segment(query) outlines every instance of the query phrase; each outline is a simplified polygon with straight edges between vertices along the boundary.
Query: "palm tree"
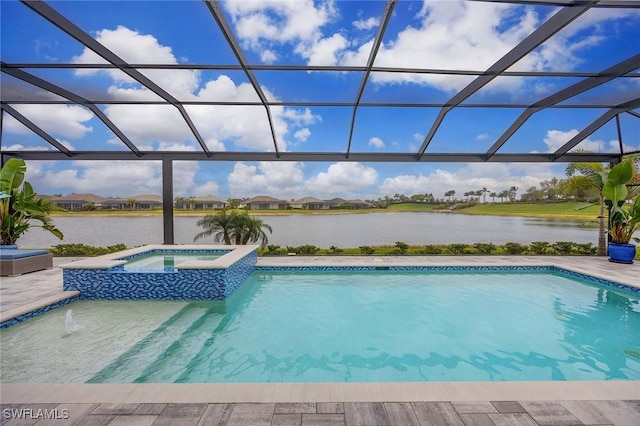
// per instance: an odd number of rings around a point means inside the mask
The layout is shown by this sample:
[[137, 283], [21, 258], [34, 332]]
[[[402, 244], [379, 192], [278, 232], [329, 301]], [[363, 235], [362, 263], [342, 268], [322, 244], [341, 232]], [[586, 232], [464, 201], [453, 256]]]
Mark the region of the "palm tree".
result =
[[492, 198], [492, 203], [495, 203], [495, 197], [499, 196], [498, 195], [496, 192], [492, 192], [488, 195]]
[[244, 245], [250, 243], [255, 243], [259, 242], [262, 247], [266, 246], [268, 243], [268, 238], [265, 229], [272, 233], [272, 229], [270, 225], [266, 224], [261, 220], [250, 216], [245, 212], [243, 213], [231, 213], [234, 218], [234, 225], [231, 231], [231, 235], [235, 240], [235, 244], [240, 244]]
[[132, 212], [134, 208], [137, 202], [138, 201], [134, 198], [128, 198], [126, 201], [126, 205], [129, 206], [129, 207]]
[[236, 213], [227, 214], [227, 210], [225, 209], [214, 215], [207, 215], [197, 221], [196, 225], [205, 229], [205, 230], [199, 233], [194, 237], [194, 241], [206, 237], [213, 236], [214, 242], [219, 243], [223, 243], [229, 245], [231, 244], [231, 233], [234, 221], [233, 216]]
[[222, 242], [227, 245], [234, 244], [242, 245], [259, 242], [264, 248], [268, 243], [268, 238], [265, 231], [272, 232], [271, 226], [256, 218], [251, 217], [245, 212], [240, 213], [236, 212], [229, 213], [225, 209], [214, 215], [208, 215], [197, 221], [197, 226], [206, 229], [195, 236], [194, 241], [204, 237], [213, 236], [214, 242], [218, 243]]
[[486, 195], [489, 191], [488, 188], [484, 187], [480, 190], [482, 197], [483, 195], [483, 203], [486, 203]]
[[449, 201], [451, 201], [451, 197], [456, 194], [454, 193], [457, 191], [453, 190], [450, 190], [444, 193], [445, 196], [449, 197]]

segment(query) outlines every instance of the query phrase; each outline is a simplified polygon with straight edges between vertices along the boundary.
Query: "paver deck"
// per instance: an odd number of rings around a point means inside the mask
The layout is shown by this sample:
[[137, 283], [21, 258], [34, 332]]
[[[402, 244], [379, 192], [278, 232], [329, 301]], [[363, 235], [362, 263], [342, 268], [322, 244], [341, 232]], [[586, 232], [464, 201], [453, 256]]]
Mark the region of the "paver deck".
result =
[[[0, 424], [155, 425], [200, 425], [217, 424], [251, 426], [256, 425], [567, 425], [571, 424], [612, 425], [640, 425], [640, 381], [607, 381], [603, 382], [472, 382], [428, 383], [186, 384], [0, 384]], [[640, 262], [633, 265], [617, 265], [596, 257], [476, 256], [346, 257], [295, 257], [261, 258], [258, 265], [361, 265], [365, 264], [424, 265], [552, 265], [640, 287]], [[0, 280], [0, 313], [3, 318], [19, 310], [27, 309], [45, 298], [59, 297], [62, 290], [62, 273], [56, 266], [74, 260], [69, 258], [55, 258], [53, 269]]]

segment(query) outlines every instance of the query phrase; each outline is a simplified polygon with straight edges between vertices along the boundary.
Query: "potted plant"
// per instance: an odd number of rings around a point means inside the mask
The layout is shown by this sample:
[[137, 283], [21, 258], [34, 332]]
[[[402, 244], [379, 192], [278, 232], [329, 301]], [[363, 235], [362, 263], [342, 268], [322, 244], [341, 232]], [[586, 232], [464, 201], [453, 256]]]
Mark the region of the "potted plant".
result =
[[[12, 158], [8, 160], [0, 170], [0, 248], [15, 248], [16, 241], [32, 226], [38, 226], [50, 232], [61, 240], [63, 235], [51, 222], [50, 215], [54, 206], [50, 200], [39, 198], [29, 183], [23, 180], [27, 168], [23, 159]], [[39, 225], [33, 225], [33, 221], [39, 222]]]
[[601, 173], [602, 183], [602, 194], [606, 204], [609, 209], [608, 232], [610, 236], [609, 249], [609, 260], [618, 263], [633, 263], [637, 247], [629, 242], [633, 240], [640, 243], [640, 238], [633, 238], [634, 233], [640, 229], [640, 197], [635, 197], [634, 201], [628, 202], [629, 191], [626, 185], [631, 179], [633, 175], [633, 165], [629, 159], [616, 165], [610, 171]]

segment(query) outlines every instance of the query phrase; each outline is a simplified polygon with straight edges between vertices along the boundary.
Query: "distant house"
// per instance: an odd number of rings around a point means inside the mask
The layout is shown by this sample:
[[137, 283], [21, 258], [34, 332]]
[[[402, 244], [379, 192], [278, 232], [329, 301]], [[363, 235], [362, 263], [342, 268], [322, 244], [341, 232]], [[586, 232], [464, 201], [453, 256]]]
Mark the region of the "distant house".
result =
[[257, 196], [247, 200], [243, 204], [247, 206], [251, 210], [266, 210], [287, 209], [290, 207], [290, 203], [286, 200], [276, 199], [272, 197], [266, 196]]
[[351, 208], [358, 209], [362, 209], [369, 208], [373, 207], [371, 206], [373, 205], [365, 201], [359, 199], [355, 199], [353, 200], [348, 200], [348, 202], [351, 206]]
[[306, 197], [299, 199], [292, 202], [291, 205], [293, 208], [313, 210], [329, 209], [329, 205], [326, 201], [313, 197]]
[[331, 210], [332, 209], [342, 208], [346, 205], [347, 201], [347, 200], [340, 198], [336, 198], [329, 200], [325, 200]]
[[228, 202], [216, 196], [206, 196], [204, 197], [193, 197], [187, 198], [181, 197], [176, 200], [175, 206], [176, 208], [197, 210], [216, 209], [224, 209], [228, 204]]
[[356, 209], [371, 208], [372, 206], [371, 204], [365, 201], [358, 199], [351, 200], [347, 200], [340, 198], [334, 198], [325, 202], [331, 207], [328, 208], [335, 209]]
[[[152, 209], [162, 207], [162, 199], [160, 196], [152, 195], [136, 195], [125, 198], [109, 198], [102, 202], [102, 207], [105, 209], [115, 209], [119, 210], [132, 209]], [[130, 205], [130, 201], [134, 201], [133, 207]]]
[[57, 207], [72, 211], [79, 211], [88, 205], [93, 205], [100, 208], [105, 198], [94, 194], [79, 194], [73, 193], [68, 195], [59, 197], [50, 197]]

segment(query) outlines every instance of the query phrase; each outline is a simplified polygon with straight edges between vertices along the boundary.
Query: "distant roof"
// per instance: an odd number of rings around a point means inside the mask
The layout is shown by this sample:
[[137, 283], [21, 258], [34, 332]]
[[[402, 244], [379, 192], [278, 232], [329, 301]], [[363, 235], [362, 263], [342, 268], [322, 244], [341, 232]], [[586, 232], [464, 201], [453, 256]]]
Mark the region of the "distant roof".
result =
[[51, 199], [55, 201], [80, 201], [91, 202], [95, 204], [101, 203], [108, 198], [103, 197], [93, 194], [89, 193], [81, 194], [76, 193], [72, 193], [64, 196], [54, 197], [52, 195]]
[[282, 199], [278, 199], [268, 196], [263, 196], [257, 196], [244, 201], [245, 204], [264, 202], [275, 203], [275, 202], [282, 203], [288, 203], [288, 201]]
[[193, 199], [199, 202], [214, 202], [227, 204], [229, 202], [217, 196], [213, 196], [209, 195], [211, 196], [203, 196], [193, 197]]
[[314, 197], [306, 197], [299, 199], [292, 202], [294, 204], [316, 203], [325, 203], [325, 201]]

